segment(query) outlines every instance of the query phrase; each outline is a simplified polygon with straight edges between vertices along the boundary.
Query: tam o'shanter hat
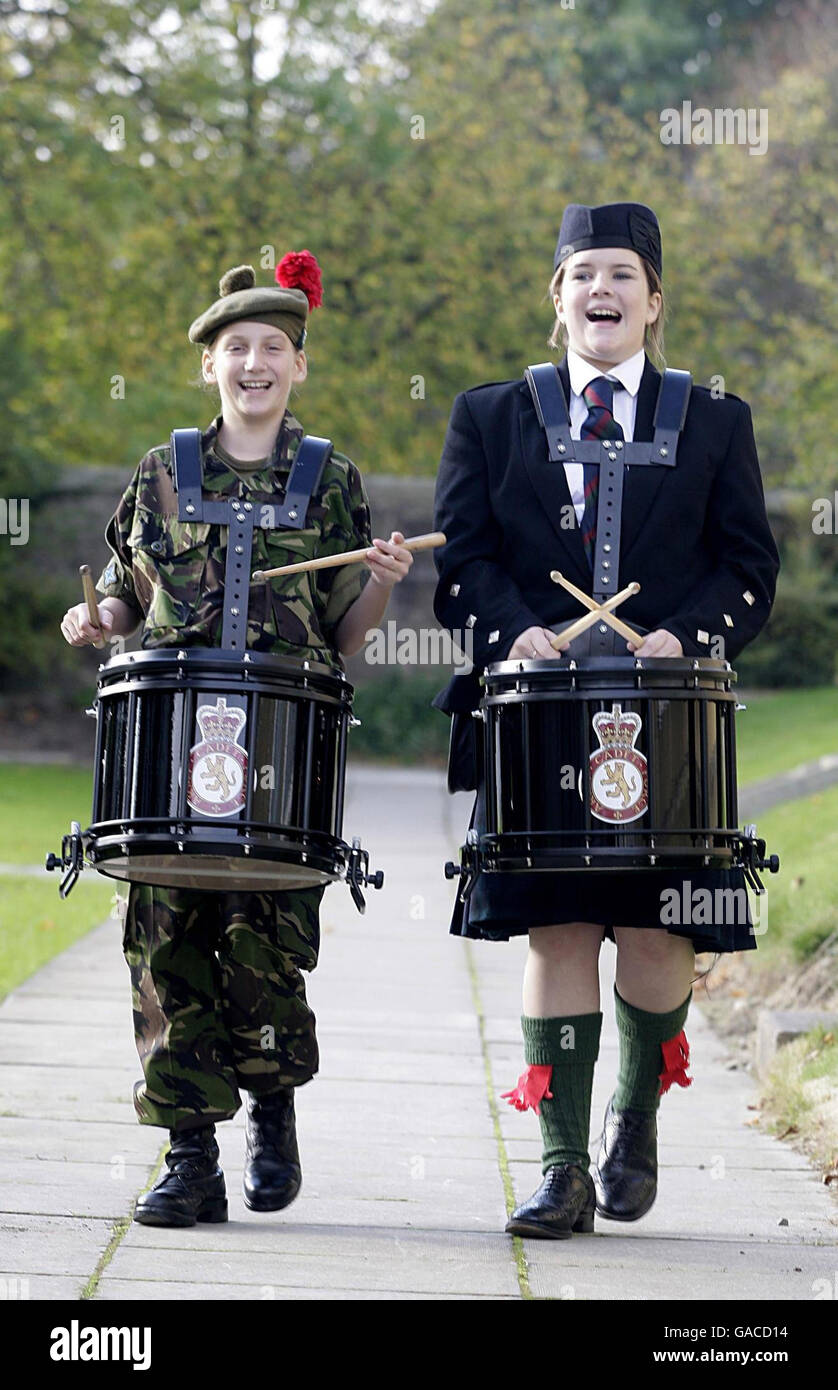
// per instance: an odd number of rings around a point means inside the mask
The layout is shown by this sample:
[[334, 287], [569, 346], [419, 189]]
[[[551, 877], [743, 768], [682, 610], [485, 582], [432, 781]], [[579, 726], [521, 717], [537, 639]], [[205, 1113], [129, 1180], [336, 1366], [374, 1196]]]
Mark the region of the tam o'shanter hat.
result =
[[297, 350], [302, 349], [306, 340], [308, 311], [322, 304], [322, 284], [320, 268], [316, 258], [308, 250], [287, 253], [277, 265], [275, 273], [276, 286], [257, 287], [254, 267], [247, 265], [238, 266], [226, 272], [219, 284], [220, 298], [191, 324], [188, 334], [190, 342], [209, 345], [221, 329], [233, 322], [244, 320], [268, 323], [281, 329], [288, 335]]
[[617, 203], [593, 207], [571, 204], [566, 207], [562, 219], [554, 261], [554, 273], [564, 260], [576, 252], [590, 248], [628, 247], [651, 263], [659, 277], [662, 275], [662, 253], [660, 227], [655, 213], [647, 206], [636, 203]]

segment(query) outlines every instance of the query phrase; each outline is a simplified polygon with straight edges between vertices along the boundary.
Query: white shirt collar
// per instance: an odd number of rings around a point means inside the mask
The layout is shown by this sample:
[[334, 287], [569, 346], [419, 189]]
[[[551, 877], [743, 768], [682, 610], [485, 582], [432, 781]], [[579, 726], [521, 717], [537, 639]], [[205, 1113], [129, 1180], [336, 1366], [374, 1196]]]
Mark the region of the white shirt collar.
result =
[[618, 379], [631, 396], [637, 396], [645, 364], [645, 350], [641, 349], [629, 358], [606, 371], [594, 366], [568, 347], [567, 360], [571, 389], [575, 395], [580, 396], [587, 385], [596, 378], [603, 375]]

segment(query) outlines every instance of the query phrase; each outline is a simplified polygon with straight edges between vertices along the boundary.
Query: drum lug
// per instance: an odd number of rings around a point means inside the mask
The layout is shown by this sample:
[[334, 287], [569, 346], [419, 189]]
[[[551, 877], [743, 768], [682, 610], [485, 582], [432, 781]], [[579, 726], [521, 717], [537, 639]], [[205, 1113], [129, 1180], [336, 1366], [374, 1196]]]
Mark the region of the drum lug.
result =
[[474, 887], [478, 873], [477, 860], [477, 849], [479, 838], [476, 830], [470, 829], [467, 834], [467, 841], [460, 851], [460, 864], [449, 860], [444, 867], [445, 878], [449, 880], [459, 877], [461, 881], [461, 885], [458, 897], [459, 902], [466, 903]]
[[754, 823], [745, 826], [739, 838], [739, 844], [742, 857], [742, 866], [746, 880], [758, 896], [766, 891], [757, 871], [767, 869], [771, 873], [778, 873], [780, 866], [779, 856], [774, 854], [766, 858], [766, 841], [756, 835], [757, 828]]
[[383, 871], [377, 871], [372, 874], [369, 873], [369, 853], [361, 849], [361, 839], [356, 836], [353, 840], [346, 871], [346, 881], [350, 889], [350, 893], [358, 911], [363, 915], [366, 904], [361, 888], [370, 884], [374, 889], [382, 889], [384, 881]]
[[85, 716], [96, 719], [98, 717], [98, 713], [95, 703], [93, 706], [87, 707], [84, 711]]
[[45, 867], [49, 872], [59, 868], [67, 870], [59, 886], [59, 894], [62, 899], [67, 897], [85, 866], [84, 855], [84, 844], [79, 822], [71, 822], [71, 833], [62, 837], [61, 857], [51, 853], [46, 856]]

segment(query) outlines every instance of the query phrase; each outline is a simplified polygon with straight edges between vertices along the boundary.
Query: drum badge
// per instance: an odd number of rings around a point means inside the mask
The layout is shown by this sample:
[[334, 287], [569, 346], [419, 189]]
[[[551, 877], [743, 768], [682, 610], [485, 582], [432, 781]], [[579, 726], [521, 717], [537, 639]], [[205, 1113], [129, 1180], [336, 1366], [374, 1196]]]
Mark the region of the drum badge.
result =
[[236, 707], [227, 709], [225, 697], [219, 697], [215, 706], [206, 704], [197, 708], [196, 719], [204, 739], [190, 749], [187, 801], [193, 809], [206, 816], [228, 816], [234, 814], [244, 806], [247, 768], [247, 752], [236, 742], [247, 720], [246, 712]]
[[638, 714], [630, 712], [623, 713], [619, 704], [614, 704], [610, 713], [602, 711], [593, 717], [592, 723], [601, 747], [590, 756], [591, 814], [601, 820], [624, 823], [639, 819], [648, 810], [648, 768], [646, 758], [634, 748], [634, 744], [642, 726], [642, 720]]

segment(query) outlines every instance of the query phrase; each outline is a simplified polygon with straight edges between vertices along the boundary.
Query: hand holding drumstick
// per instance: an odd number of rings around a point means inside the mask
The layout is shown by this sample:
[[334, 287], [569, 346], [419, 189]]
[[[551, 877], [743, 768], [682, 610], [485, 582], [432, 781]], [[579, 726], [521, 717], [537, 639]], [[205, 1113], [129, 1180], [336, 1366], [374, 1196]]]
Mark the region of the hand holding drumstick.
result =
[[406, 539], [401, 532], [393, 531], [389, 542], [376, 538], [372, 543], [373, 548], [363, 548], [264, 570], [256, 570], [251, 577], [254, 583], [278, 576], [361, 562], [366, 563], [375, 581], [388, 588], [405, 577], [412, 563], [413, 552], [445, 545], [446, 537], [442, 532], [429, 533]]
[[137, 627], [137, 614], [128, 604], [117, 598], [105, 598], [100, 604], [97, 600], [89, 567], [83, 564], [80, 569], [85, 600], [67, 610], [60, 625], [62, 634], [69, 644], [76, 647], [91, 645], [101, 648], [105, 647], [107, 638], [129, 635]]

